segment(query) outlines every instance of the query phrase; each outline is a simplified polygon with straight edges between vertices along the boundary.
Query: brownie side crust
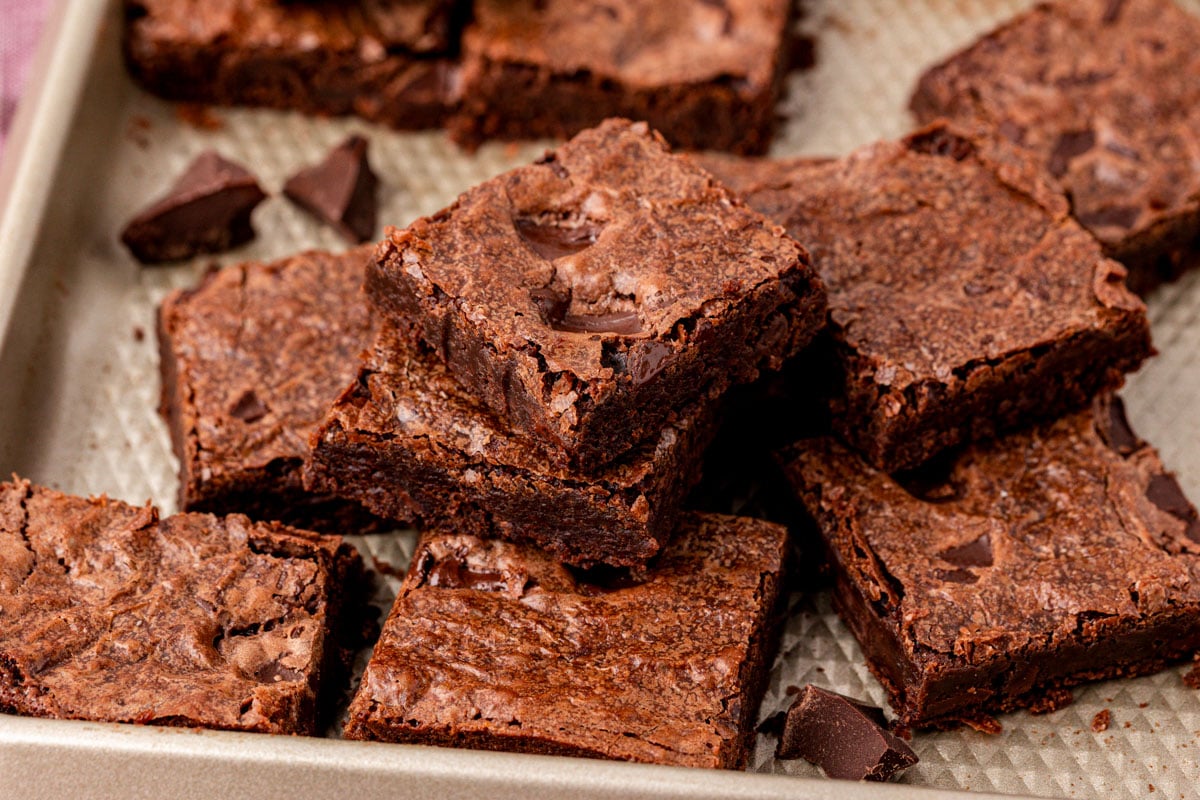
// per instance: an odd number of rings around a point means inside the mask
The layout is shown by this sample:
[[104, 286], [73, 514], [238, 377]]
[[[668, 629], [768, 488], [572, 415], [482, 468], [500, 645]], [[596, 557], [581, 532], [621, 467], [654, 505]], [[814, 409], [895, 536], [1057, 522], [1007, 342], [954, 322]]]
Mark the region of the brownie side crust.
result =
[[239, 515], [181, 514], [161, 520], [153, 506], [136, 507], [102, 497], [87, 499], [69, 496], [16, 479], [0, 485], [0, 711], [22, 715], [293, 734], [315, 734], [319, 699], [347, 663], [361, 619], [362, 567], [358, 554], [338, 537], [323, 537], [275, 524], [256, 524]]
[[464, 34], [463, 102], [449, 122], [452, 138], [470, 147], [490, 138], [567, 138], [612, 116], [644, 120], [676, 146], [691, 149], [719, 149], [749, 154], [766, 152], [775, 126], [775, 107], [786, 72], [786, 44], [791, 2], [734, 0], [661, 3], [654, 0], [619, 0], [602, 4], [572, 0], [479, 0], [474, 7], [474, 21]]
[[755, 715], [774, 645], [774, 617], [787, 530], [763, 521], [712, 515], [687, 515], [663, 556], [640, 584], [617, 572], [603, 574], [571, 571], [533, 548], [453, 534], [425, 533], [350, 710], [346, 737], [617, 759], [687, 766], [739, 768], [745, 765]]
[[366, 284], [373, 301], [391, 318], [413, 320], [459, 381], [517, 430], [540, 442], [550, 458], [592, 471], [660, 430], [673, 408], [755, 377], [760, 368], [777, 368], [809, 342], [824, 322], [824, 292], [803, 248], [739, 201], [687, 158], [670, 154], [663, 140], [641, 123], [612, 120], [579, 136], [533, 165], [519, 168], [471, 189], [447, 209], [388, 235], [379, 247]]
[[831, 360], [841, 373], [833, 407], [836, 431], [877, 466], [889, 471], [914, 467], [952, 446], [982, 439], [1081, 408], [1099, 391], [1116, 387], [1153, 352], [1144, 305], [1124, 287], [1125, 268], [1103, 256], [1099, 244], [1070, 217], [1066, 201], [1032, 159], [1019, 150], [967, 128], [937, 122], [900, 141], [874, 144], [841, 159], [738, 163], [729, 159], [703, 159], [751, 204], [808, 246], [829, 292]]
[[376, 0], [372, 2], [316, 2], [290, 3], [263, 0], [126, 0], [125, 53], [130, 72], [146, 89], [169, 99], [229, 105], [261, 106], [328, 115], [352, 114], [401, 129], [418, 129], [439, 125], [458, 100], [458, 65], [452, 58], [466, 5], [458, 0]]
[[911, 100], [912, 109], [923, 122], [938, 117], [981, 121], [1031, 153], [1060, 180], [1070, 195], [1074, 215], [1103, 243], [1106, 253], [1130, 266], [1131, 271], [1153, 270], [1156, 259], [1200, 234], [1200, 170], [1195, 159], [1200, 136], [1200, 20], [1168, 0], [1123, 1], [1081, 0], [1035, 6], [923, 74]]
[[258, 519], [275, 519], [306, 528], [343, 532], [368, 530], [384, 523], [358, 504], [304, 490], [301, 469], [310, 437], [332, 401], [355, 376], [358, 355], [373, 339], [373, 322], [361, 288], [369, 246], [338, 255], [311, 251], [271, 263], [246, 263], [208, 274], [196, 289], [173, 292], [162, 304], [158, 319], [162, 384], [161, 412], [166, 420], [180, 465], [180, 507], [186, 510], [245, 513]]
[[986, 444], [974, 445], [938, 467], [897, 478], [879, 472], [829, 438], [799, 443], [781, 456], [785, 471], [829, 546], [836, 578], [834, 605], [863, 647], [871, 669], [885, 687], [902, 726], [940, 726], [979, 714], [1028, 707], [1044, 712], [1071, 701], [1069, 688], [1080, 682], [1153, 672], [1200, 649], [1200, 520], [1154, 449], [1132, 434], [1117, 399], [1104, 395], [1087, 410]]
[[682, 500], [699, 478], [702, 455], [714, 432], [717, 403], [700, 402], [681, 408], [652, 439], [590, 477], [553, 466], [525, 441], [513, 435], [450, 376], [444, 364], [427, 348], [412, 341], [411, 333], [385, 325], [361, 366], [357, 377], [335, 402], [314, 436], [304, 478], [317, 491], [355, 500], [385, 518], [419, 516], [423, 527], [452, 527], [460, 533], [534, 543], [561, 560], [577, 565], [642, 566], [662, 549], [674, 527]]

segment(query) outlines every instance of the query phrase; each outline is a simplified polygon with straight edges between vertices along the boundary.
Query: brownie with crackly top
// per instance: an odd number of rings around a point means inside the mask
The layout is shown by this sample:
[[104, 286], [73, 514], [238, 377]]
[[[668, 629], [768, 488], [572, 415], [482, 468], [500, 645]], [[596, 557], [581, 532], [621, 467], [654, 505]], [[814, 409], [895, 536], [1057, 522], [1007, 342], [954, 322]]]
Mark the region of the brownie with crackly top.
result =
[[412, 320], [458, 380], [517, 431], [542, 444], [549, 458], [587, 470], [595, 470], [661, 430], [676, 408], [755, 377], [762, 368], [776, 368], [806, 345], [825, 322], [825, 295], [803, 248], [780, 228], [746, 206], [686, 157], [672, 154], [662, 139], [644, 124], [611, 119], [530, 164], [471, 188], [447, 209], [390, 233], [380, 244], [366, 284], [374, 303], [392, 318]]
[[875, 465], [889, 471], [916, 467], [944, 450], [1081, 408], [1099, 391], [1114, 388], [1152, 352], [1145, 307], [1125, 286], [1126, 269], [1103, 255], [1099, 243], [1071, 218], [1067, 201], [1030, 155], [975, 128], [938, 122], [897, 141], [872, 144], [841, 159], [738, 163], [727, 158], [701, 160], [743, 195], [748, 204], [780, 224], [808, 247], [829, 294], [830, 323], [825, 336], [829, 369], [835, 430]]
[[685, 515], [669, 547], [641, 581], [619, 571], [588, 572], [569, 569], [533, 548], [452, 533], [426, 533], [419, 542], [409, 570], [350, 709], [345, 735], [349, 738], [616, 759], [684, 766], [742, 768], [746, 763], [759, 701], [775, 644], [778, 593], [787, 537], [785, 528], [759, 520], [711, 515]]
[[230, 105], [261, 106], [329, 115], [353, 114], [400, 129], [417, 129], [439, 125], [458, 101], [458, 67], [454, 56], [466, 3], [455, 0], [325, 0], [289, 3], [283, 0], [126, 0], [125, 54], [131, 74], [147, 89], [168, 99]]
[[1067, 189], [1076, 218], [1102, 241], [1106, 252], [1153, 282], [1156, 259], [1200, 235], [1200, 168], [1195, 155], [1200, 145], [1200, 19], [1168, 0], [1076, 0], [1039, 4], [927, 71], [920, 79], [910, 104], [921, 121], [941, 117], [980, 121], [1032, 153]]
[[692, 149], [719, 149], [748, 154], [766, 152], [775, 126], [775, 108], [786, 72], [790, 0], [611, 0], [602, 4], [572, 0], [476, 0], [473, 23], [464, 32], [463, 45], [462, 104], [450, 120], [451, 137], [472, 147], [489, 138], [569, 137], [612, 116], [645, 120], [676, 146]]
[[242, 515], [181, 514], [161, 519], [153, 506], [135, 507], [112, 499], [71, 497], [16, 478], [0, 485], [0, 712], [41, 717], [315, 735], [327, 692], [334, 689], [362, 630], [362, 564], [356, 551], [337, 537], [322, 537], [273, 523], [253, 523]]
[[[304, 490], [301, 469], [309, 438], [340, 391], [355, 377], [359, 353], [371, 342], [375, 325], [361, 288], [371, 248], [366, 246], [338, 255], [310, 250], [272, 263], [249, 262], [209, 273], [195, 289], [174, 291], [162, 302], [158, 317], [162, 390], [160, 409], [170, 431], [180, 471], [179, 502], [183, 510], [244, 513], [258, 519], [274, 519], [304, 528], [354, 534], [386, 525], [356, 502]], [[394, 520], [410, 519], [400, 507], [392, 507]]]
[[411, 333], [386, 325], [361, 363], [358, 375], [335, 402], [314, 434], [304, 476], [309, 489], [357, 501], [382, 517], [418, 516], [423, 527], [450, 525], [460, 533], [534, 543], [561, 560], [576, 565], [642, 566], [662, 549], [673, 530], [683, 498], [699, 478], [703, 453], [714, 433], [717, 402], [699, 401], [680, 407], [655, 436], [590, 476], [552, 465], [526, 441], [516, 436], [451, 377], [443, 363], [427, 348], [412, 341]]
[[862, 646], [872, 671], [884, 686], [903, 726], [939, 726], [1023, 707], [1046, 712], [1071, 701], [1070, 687], [1084, 681], [1150, 673], [1200, 650], [1200, 518], [1154, 450], [1131, 431], [1118, 399], [1103, 395], [1087, 410], [984, 444], [974, 445], [935, 466], [890, 478], [829, 438], [801, 442], [781, 455], [783, 467], [829, 548], [835, 577], [834, 606]]

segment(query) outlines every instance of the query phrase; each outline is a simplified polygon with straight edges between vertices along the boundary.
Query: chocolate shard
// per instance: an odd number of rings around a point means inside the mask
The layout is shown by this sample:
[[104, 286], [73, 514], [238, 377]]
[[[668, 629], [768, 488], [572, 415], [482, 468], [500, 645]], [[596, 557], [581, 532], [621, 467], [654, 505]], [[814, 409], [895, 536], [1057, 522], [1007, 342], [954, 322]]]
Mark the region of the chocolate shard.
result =
[[362, 136], [352, 135], [330, 151], [322, 162], [301, 170], [288, 179], [283, 188], [285, 195], [319, 220], [333, 227], [350, 242], [359, 243], [373, 240], [376, 228], [378, 180], [367, 159], [368, 141]]
[[905, 742], [888, 730], [882, 710], [845, 696], [809, 684], [803, 688], [789, 709], [776, 754], [778, 758], [803, 758], [821, 767], [829, 778], [882, 781], [918, 762], [917, 756]]
[[251, 212], [266, 196], [253, 175], [240, 165], [225, 159], [213, 151], [205, 151], [193, 161], [164, 197], [153, 203], [129, 222], [122, 233], [122, 241], [140, 262], [152, 264], [181, 260], [200, 254], [223, 252], [253, 239], [255, 234], [250, 221]]

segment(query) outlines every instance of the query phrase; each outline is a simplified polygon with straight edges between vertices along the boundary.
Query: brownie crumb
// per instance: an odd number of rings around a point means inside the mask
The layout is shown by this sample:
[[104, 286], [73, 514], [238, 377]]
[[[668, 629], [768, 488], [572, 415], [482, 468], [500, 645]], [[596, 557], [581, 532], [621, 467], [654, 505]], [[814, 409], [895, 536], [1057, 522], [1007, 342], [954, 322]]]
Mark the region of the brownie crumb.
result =
[[1039, 715], [1053, 712], [1072, 704], [1074, 700], [1072, 692], [1066, 689], [1050, 689], [1043, 696], [1030, 704], [1029, 709], [1032, 714]]
[[788, 685], [785, 690], [785, 694], [789, 696], [795, 695], [801, 691], [801, 687], [794, 685]]
[[1184, 675], [1182, 679], [1185, 686], [1194, 689], [1200, 689], [1200, 660], [1199, 658], [1189, 672]]
[[140, 342], [144, 341], [145, 337], [145, 329], [141, 326], [135, 326], [132, 331], [133, 337], [135, 341]]
[[1093, 718], [1091, 725], [1093, 731], [1097, 733], [1101, 733], [1105, 731], [1109, 728], [1111, 721], [1111, 713], [1109, 709], [1104, 709], [1096, 714]]
[[991, 735], [998, 734], [1003, 731], [1003, 726], [1001, 722], [990, 715], [981, 712], [976, 714], [964, 715], [958, 720], [963, 724], [978, 732]]
[[807, 34], [793, 33], [789, 39], [788, 46], [788, 70], [793, 71], [805, 71], [813, 68], [816, 63], [816, 40]]
[[204, 131], [218, 131], [224, 127], [224, 121], [206, 105], [195, 103], [181, 103], [176, 106], [175, 113], [177, 118], [182, 122], [194, 128]]

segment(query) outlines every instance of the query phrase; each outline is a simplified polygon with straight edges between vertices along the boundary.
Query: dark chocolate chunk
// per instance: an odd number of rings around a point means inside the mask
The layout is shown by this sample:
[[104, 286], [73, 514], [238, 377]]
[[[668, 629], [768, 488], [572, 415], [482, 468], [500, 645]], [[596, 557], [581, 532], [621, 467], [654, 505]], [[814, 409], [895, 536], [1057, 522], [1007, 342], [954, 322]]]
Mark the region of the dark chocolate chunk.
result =
[[1098, 401], [1096, 418], [1098, 425], [1097, 430], [1104, 442], [1113, 450], [1123, 456], [1128, 456], [1144, 444], [1134, 433], [1127, 419], [1123, 402], [1118, 396], [1111, 395]]
[[201, 253], [216, 253], [231, 249], [254, 238], [255, 233], [250, 221], [251, 212], [266, 196], [251, 173], [239, 165], [223, 158], [214, 151], [206, 151], [197, 157], [164, 197], [152, 204], [128, 223], [121, 236], [123, 242], [140, 262], [151, 264], [185, 259]]
[[1192, 540], [1200, 544], [1200, 516], [1185, 495], [1174, 476], [1168, 473], [1155, 474], [1150, 480], [1146, 490], [1147, 498], [1165, 512], [1187, 523], [1185, 535]]
[[1095, 133], [1090, 130], [1072, 131], [1061, 133], [1049, 157], [1048, 168], [1055, 177], [1061, 177], [1067, 173], [1071, 159], [1088, 152], [1095, 144]]
[[230, 415], [245, 422], [250, 423], [260, 420], [269, 413], [269, 409], [253, 390], [247, 390], [240, 397], [230, 410]]
[[882, 710], [845, 696], [807, 684], [789, 709], [776, 754], [778, 758], [803, 758], [821, 767], [829, 778], [881, 781], [918, 762], [917, 756], [905, 742], [887, 729]]
[[582, 314], [566, 314], [560, 319], [551, 323], [553, 329], [561, 331], [579, 333], [613, 333], [623, 335], [638, 334], [641, 330], [641, 324], [637, 313], [632, 311], [623, 311], [590, 315]]
[[299, 171], [286, 182], [283, 189], [285, 195], [318, 219], [332, 226], [348, 241], [359, 243], [372, 240], [376, 228], [378, 179], [371, 168], [367, 157], [368, 141], [361, 136], [353, 135], [331, 150], [322, 162]]
[[[552, 224], [525, 217], [519, 217], [514, 222], [516, 229], [526, 244], [541, 257], [551, 261], [561, 257], [579, 252], [594, 244], [600, 232], [600, 227], [589, 223], [573, 226]], [[554, 160], [546, 163], [558, 164]]]

